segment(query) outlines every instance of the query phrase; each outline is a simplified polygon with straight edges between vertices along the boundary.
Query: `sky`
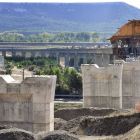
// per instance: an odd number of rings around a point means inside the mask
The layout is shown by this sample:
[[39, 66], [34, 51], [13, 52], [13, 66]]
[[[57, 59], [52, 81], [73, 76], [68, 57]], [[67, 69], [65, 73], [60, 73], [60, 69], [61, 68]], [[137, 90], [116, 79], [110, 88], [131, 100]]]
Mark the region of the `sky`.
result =
[[49, 2], [64, 3], [84, 3], [91, 2], [89, 3], [98, 2], [125, 2], [136, 7], [140, 9], [140, 0], [0, 0], [0, 2], [40, 2], [38, 3], [43, 2]]

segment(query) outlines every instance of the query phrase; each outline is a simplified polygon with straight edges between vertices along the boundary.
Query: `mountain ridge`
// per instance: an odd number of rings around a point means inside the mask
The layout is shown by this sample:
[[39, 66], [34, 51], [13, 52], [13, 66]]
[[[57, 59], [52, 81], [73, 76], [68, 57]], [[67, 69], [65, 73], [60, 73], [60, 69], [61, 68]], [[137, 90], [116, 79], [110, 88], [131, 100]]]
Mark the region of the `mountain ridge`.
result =
[[106, 32], [116, 32], [119, 27], [128, 22], [128, 20], [136, 19], [140, 19], [140, 9], [130, 5], [123, 2], [106, 2], [100, 3], [96, 2], [98, 3], [0, 3], [0, 32], [15, 30], [18, 32], [32, 33], [47, 32], [75, 32], [88, 31], [92, 32], [95, 31], [108, 33]]

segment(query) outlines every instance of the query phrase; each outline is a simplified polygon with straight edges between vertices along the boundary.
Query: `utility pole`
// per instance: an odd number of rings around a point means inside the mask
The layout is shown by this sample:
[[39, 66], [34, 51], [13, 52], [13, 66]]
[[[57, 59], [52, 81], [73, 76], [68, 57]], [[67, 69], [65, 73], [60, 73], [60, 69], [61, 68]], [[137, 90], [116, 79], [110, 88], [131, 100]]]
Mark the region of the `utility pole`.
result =
[[24, 72], [25, 68], [23, 68], [23, 81], [24, 79]]

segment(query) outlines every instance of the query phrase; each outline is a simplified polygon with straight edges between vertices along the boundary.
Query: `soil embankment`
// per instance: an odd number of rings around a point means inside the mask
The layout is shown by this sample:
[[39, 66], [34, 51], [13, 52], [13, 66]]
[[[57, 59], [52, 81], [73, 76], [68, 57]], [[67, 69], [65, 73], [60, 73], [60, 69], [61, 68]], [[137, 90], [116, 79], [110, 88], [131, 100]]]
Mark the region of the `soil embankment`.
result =
[[56, 110], [54, 113], [54, 118], [60, 118], [64, 120], [68, 121], [75, 118], [83, 116], [106, 116], [111, 114], [119, 110], [107, 108], [95, 108], [91, 107], [89, 108], [67, 108]]

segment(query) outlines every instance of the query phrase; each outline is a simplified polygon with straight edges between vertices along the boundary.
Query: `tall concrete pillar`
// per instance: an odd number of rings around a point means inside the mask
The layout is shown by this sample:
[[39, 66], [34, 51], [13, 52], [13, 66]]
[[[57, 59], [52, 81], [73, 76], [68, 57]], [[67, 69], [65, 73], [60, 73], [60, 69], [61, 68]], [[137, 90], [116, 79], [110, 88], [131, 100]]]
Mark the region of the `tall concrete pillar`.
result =
[[104, 66], [103, 65], [102, 60], [102, 54], [94, 54], [94, 58], [95, 64], [96, 64], [100, 67]]
[[50, 58], [51, 56], [52, 58], [52, 53], [51, 52], [48, 53]]
[[123, 65], [119, 64], [120, 65], [109, 65], [105, 68], [101, 68], [94, 64], [84, 64], [82, 65], [81, 66], [82, 72], [83, 90], [83, 106], [86, 107], [92, 107], [117, 108], [122, 108], [122, 77]]
[[87, 64], [87, 55], [85, 53], [84, 58], [84, 64]]
[[16, 56], [16, 52], [13, 51], [12, 53], [12, 57], [15, 57]]
[[135, 61], [137, 60], [130, 62], [126, 62], [122, 60], [117, 60], [113, 62], [115, 63], [113, 64], [121, 64], [119, 63], [123, 64], [122, 81], [122, 108], [127, 109], [136, 107], [135, 106], [135, 104], [139, 102], [140, 100], [140, 85], [139, 87], [140, 83], [140, 61]]
[[114, 64], [114, 61], [119, 59], [116, 55], [110, 54], [110, 64]]
[[110, 55], [108, 54], [103, 54], [103, 67], [107, 67], [108, 65], [109, 63], [110, 65]]
[[26, 57], [26, 52], [21, 52], [21, 56], [24, 57]]
[[57, 59], [57, 61], [60, 65], [60, 55], [58, 53], [56, 57]]
[[31, 57], [35, 57], [35, 52], [31, 52]]
[[[54, 129], [54, 99], [56, 83], [56, 76], [44, 76], [26, 77], [20, 84], [18, 83], [13, 83], [14, 79], [8, 75], [3, 79], [1, 75], [0, 80], [0, 96], [0, 111], [5, 113], [0, 113], [0, 124], [3, 124], [3, 122], [6, 122], [6, 125], [12, 125], [25, 130], [30, 131], [34, 133], [38, 133], [46, 131], [53, 131]], [[10, 77], [11, 81], [9, 82], [5, 81], [6, 77], [8, 80]]]
[[75, 54], [74, 61], [74, 68], [77, 68], [78, 66], [78, 59], [77, 54]]
[[67, 53], [65, 56], [65, 67], [69, 66], [69, 55]]
[[6, 57], [6, 51], [2, 51], [2, 56]]
[[45, 52], [41, 52], [41, 57], [46, 57], [46, 53]]

